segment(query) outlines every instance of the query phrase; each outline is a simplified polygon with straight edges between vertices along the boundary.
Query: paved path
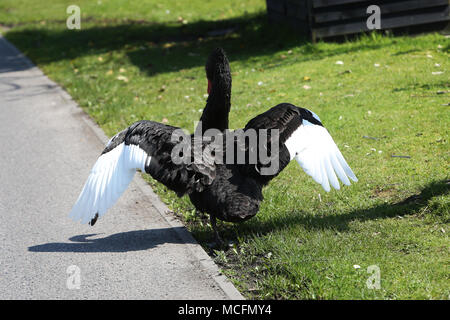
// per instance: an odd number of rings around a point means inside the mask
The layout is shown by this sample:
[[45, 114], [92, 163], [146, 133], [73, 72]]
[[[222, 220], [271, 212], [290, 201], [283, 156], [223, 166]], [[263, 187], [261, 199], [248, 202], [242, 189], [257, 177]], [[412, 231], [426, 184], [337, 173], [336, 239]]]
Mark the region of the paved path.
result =
[[231, 299], [243, 298], [226, 278], [218, 273], [217, 267], [178, 220], [172, 217], [147, 184], [137, 175], [129, 188], [114, 207], [93, 227], [76, 223], [68, 218], [68, 214], [78, 195], [93, 164], [103, 148], [106, 137], [71, 99], [69, 95], [47, 77], [0, 35], [0, 299]]

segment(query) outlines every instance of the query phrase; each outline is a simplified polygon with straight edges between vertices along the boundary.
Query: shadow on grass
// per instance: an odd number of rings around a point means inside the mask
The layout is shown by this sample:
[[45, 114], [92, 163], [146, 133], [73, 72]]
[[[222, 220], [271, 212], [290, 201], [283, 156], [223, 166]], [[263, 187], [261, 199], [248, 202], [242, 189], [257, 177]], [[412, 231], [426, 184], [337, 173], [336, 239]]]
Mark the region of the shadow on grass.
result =
[[443, 81], [439, 81], [432, 83], [423, 84], [417, 83], [413, 83], [403, 87], [392, 88], [392, 93], [406, 91], [427, 90], [434, 90], [439, 89], [446, 88], [450, 87], [450, 83], [446, 80], [441, 80]]
[[[355, 221], [365, 221], [390, 218], [400, 216], [400, 217], [418, 213], [423, 208], [429, 205], [429, 201], [434, 197], [450, 193], [450, 180], [442, 180], [428, 185], [418, 193], [395, 203], [387, 203], [364, 209], [357, 209], [345, 214], [316, 216], [318, 215], [309, 215], [304, 212], [291, 212], [281, 213], [275, 218], [262, 222], [255, 219], [241, 224], [220, 226], [224, 235], [227, 240], [236, 241], [239, 234], [246, 237], [267, 234], [273, 231], [287, 229], [292, 227], [301, 226], [308, 230], [324, 230], [328, 229], [343, 232], [349, 230], [349, 224]], [[201, 241], [206, 241], [211, 239], [212, 230], [194, 230], [195, 237]]]
[[[106, 23], [91, 21], [88, 27], [78, 30], [68, 30], [63, 22], [56, 27], [31, 26], [13, 29], [7, 33], [7, 38], [21, 49], [38, 65], [64, 60], [71, 60], [84, 56], [102, 54], [106, 64], [112, 52], [123, 50], [130, 61], [149, 76], [160, 73], [173, 72], [188, 68], [204, 66], [207, 56], [213, 48], [220, 46], [228, 52], [230, 61], [237, 60], [248, 60], [252, 64], [251, 57], [266, 55], [298, 46], [302, 47], [303, 55], [293, 62], [308, 61], [355, 51], [376, 49], [389, 44], [369, 43], [351, 46], [337, 46], [328, 50], [321, 50], [285, 26], [270, 24], [267, 20], [265, 12], [219, 21], [199, 21], [185, 25], [178, 23], [154, 23], [142, 21], [114, 22]], [[280, 64], [294, 63], [280, 60]]]
[[[332, 229], [340, 231], [345, 231], [349, 229], [349, 224], [354, 221], [363, 221], [389, 218], [408, 215], [416, 213], [426, 206], [430, 200], [434, 197], [450, 193], [450, 181], [444, 179], [443, 181], [433, 182], [428, 185], [418, 193], [395, 203], [387, 203], [379, 205], [366, 209], [357, 209], [346, 214], [325, 216], [313, 216], [297, 215], [294, 213], [289, 215], [291, 221], [283, 221], [284, 219], [277, 221], [273, 221], [273, 227], [278, 228], [283, 228], [282, 224], [302, 224], [308, 229]], [[263, 225], [262, 228], [268, 228]]]

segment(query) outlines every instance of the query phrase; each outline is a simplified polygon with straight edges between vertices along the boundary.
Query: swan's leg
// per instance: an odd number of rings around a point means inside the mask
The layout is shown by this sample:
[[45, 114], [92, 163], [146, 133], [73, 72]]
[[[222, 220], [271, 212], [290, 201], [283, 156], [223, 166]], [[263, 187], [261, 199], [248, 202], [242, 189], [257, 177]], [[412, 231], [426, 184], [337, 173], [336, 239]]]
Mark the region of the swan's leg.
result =
[[223, 247], [224, 242], [223, 241], [219, 235], [217, 228], [216, 221], [216, 217], [214, 215], [210, 215], [210, 217], [211, 225], [214, 231], [214, 234], [217, 246], [219, 247]]

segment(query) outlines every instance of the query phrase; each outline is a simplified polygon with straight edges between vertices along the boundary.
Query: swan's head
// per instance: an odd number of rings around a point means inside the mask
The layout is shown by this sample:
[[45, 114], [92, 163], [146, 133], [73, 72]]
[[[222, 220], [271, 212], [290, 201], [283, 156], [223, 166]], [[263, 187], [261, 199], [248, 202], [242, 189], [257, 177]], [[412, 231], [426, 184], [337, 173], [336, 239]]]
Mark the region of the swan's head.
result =
[[231, 75], [229, 63], [228, 59], [225, 52], [222, 48], [215, 48], [212, 52], [208, 58], [205, 68], [208, 82], [208, 94], [210, 94], [214, 82], [218, 82], [218, 81], [231, 84]]

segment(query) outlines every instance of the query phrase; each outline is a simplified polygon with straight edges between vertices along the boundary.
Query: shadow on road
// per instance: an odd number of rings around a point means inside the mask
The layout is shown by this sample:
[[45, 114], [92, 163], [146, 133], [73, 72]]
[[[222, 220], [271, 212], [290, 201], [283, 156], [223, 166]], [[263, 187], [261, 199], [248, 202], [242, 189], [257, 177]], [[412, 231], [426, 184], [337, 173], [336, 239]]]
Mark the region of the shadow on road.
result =
[[34, 252], [122, 252], [148, 250], [156, 247], [165, 243], [183, 244], [185, 242], [178, 237], [175, 230], [182, 227], [176, 227], [174, 228], [164, 228], [156, 229], [131, 231], [114, 234], [102, 238], [95, 237], [102, 234], [86, 234], [74, 236], [68, 240], [72, 242], [58, 243], [48, 243], [29, 247], [27, 251]]

